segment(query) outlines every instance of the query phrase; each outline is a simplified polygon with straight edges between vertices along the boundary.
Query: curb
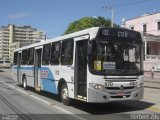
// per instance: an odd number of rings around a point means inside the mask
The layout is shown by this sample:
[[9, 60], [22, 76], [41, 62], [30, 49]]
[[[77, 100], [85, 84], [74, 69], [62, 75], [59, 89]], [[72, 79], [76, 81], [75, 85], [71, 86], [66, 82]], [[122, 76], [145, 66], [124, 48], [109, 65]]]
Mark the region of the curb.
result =
[[146, 88], [158, 89], [160, 89], [160, 87], [156, 87], [150, 86], [143, 86]]
[[160, 84], [159, 80], [158, 82], [156, 81], [143, 81], [146, 82], [157, 83], [159, 83]]

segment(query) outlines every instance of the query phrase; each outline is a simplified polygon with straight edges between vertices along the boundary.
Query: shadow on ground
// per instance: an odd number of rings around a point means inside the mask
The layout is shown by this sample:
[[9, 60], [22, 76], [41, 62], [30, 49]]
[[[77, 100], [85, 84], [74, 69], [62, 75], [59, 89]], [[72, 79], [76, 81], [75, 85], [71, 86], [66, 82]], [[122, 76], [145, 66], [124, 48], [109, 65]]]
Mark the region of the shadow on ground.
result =
[[107, 114], [120, 113], [129, 112], [143, 110], [148, 108], [154, 105], [155, 104], [147, 102], [141, 101], [127, 101], [123, 102], [125, 101], [118, 102], [102, 103], [84, 103], [77, 101], [76, 101], [73, 106], [74, 107], [78, 109], [80, 109], [91, 114]]
[[[87, 103], [76, 100], [72, 100], [72, 103], [70, 107], [71, 107], [81, 110], [90, 114], [99, 115], [104, 114], [108, 114], [129, 112], [143, 110], [148, 108], [156, 104], [142, 101], [122, 101], [118, 102], [102, 103]], [[59, 96], [46, 92], [42, 91], [41, 92], [37, 92], [39, 95], [47, 97], [54, 100], [58, 102], [62, 102], [61, 101]], [[29, 88], [32, 92], [36, 92], [33, 88]]]

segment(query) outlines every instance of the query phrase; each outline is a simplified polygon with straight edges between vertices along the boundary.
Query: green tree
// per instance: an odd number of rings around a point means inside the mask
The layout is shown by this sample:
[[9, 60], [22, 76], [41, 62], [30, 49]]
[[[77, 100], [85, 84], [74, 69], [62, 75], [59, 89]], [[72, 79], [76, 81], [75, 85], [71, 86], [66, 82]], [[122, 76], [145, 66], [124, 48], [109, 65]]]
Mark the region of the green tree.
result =
[[[89, 28], [94, 27], [110, 27], [111, 25], [111, 21], [110, 19], [106, 19], [103, 17], [96, 17], [98, 18], [92, 17], [86, 17], [82, 18], [69, 24], [69, 25], [65, 32], [64, 31], [64, 35], [67, 34], [75, 32]], [[119, 25], [115, 24], [114, 23], [114, 27], [119, 27]]]

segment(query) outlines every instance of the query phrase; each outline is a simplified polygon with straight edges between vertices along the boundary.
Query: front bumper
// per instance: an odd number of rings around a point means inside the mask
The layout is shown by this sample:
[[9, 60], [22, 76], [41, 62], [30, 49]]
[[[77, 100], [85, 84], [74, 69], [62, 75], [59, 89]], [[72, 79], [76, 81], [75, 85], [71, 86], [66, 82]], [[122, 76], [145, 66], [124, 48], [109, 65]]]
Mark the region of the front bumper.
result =
[[142, 87], [135, 90], [134, 88], [132, 91], [131, 91], [127, 93], [123, 96], [119, 96], [117, 95], [113, 92], [105, 92], [97, 90], [92, 88], [88, 88], [88, 94], [89, 92], [88, 97], [88, 98], [87, 102], [100, 103], [105, 103], [114, 101], [118, 101], [131, 100], [138, 100], [143, 99], [144, 89], [144, 87]]

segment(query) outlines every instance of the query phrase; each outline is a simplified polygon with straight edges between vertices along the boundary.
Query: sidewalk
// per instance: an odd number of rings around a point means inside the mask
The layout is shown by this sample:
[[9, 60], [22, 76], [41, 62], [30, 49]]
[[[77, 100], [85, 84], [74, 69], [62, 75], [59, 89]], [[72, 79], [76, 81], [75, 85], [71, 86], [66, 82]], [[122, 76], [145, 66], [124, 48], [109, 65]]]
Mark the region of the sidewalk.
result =
[[153, 79], [152, 77], [151, 79], [151, 73], [149, 72], [145, 72], [144, 75], [144, 82], [145, 80], [144, 85], [145, 87], [152, 88], [160, 89], [160, 72], [156, 72]]

